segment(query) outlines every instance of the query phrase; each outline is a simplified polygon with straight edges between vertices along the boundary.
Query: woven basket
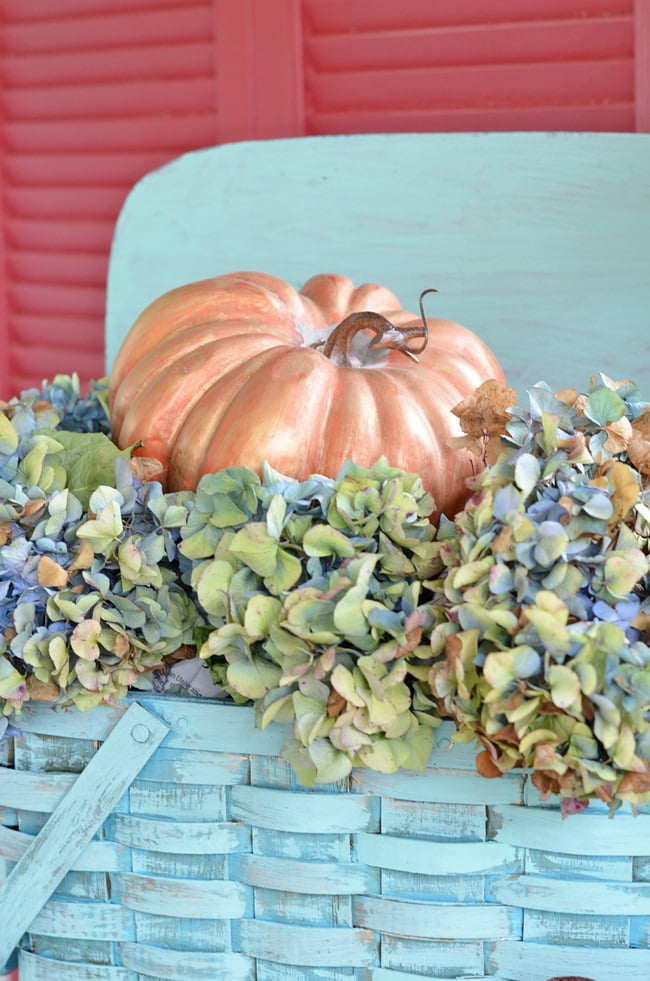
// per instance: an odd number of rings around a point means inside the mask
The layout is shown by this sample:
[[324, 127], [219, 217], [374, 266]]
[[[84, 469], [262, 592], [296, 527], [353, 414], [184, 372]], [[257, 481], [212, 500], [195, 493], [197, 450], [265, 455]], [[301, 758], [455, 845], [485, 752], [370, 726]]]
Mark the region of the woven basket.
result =
[[563, 821], [555, 809], [523, 801], [520, 775], [490, 781], [475, 774], [473, 748], [453, 745], [448, 724], [439, 729], [427, 772], [386, 775], [358, 769], [345, 784], [302, 789], [281, 757], [283, 727], [255, 730], [252, 709], [185, 698], [143, 695], [114, 709], [81, 713], [40, 706], [24, 715], [12, 767], [8, 754], [0, 778], [0, 854], [9, 868], [1, 923], [26, 924], [19, 955], [20, 981], [136, 981], [148, 979], [222, 979], [226, 981], [343, 981], [414, 981], [421, 978], [493, 978], [538, 981], [571, 974], [600, 981], [650, 979], [650, 816], [618, 813], [613, 820], [593, 808]]

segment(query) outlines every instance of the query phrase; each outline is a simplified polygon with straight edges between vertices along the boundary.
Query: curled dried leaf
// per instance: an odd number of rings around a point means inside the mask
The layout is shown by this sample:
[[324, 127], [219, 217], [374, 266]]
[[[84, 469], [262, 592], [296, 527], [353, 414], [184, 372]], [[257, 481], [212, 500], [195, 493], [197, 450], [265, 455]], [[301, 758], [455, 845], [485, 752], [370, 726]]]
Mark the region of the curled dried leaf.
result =
[[128, 465], [131, 472], [137, 479], [144, 483], [156, 480], [162, 473], [164, 469], [163, 465], [156, 459], [145, 457], [131, 457], [128, 461]]
[[502, 771], [492, 759], [488, 751], [485, 749], [477, 754], [475, 761], [477, 771], [482, 777], [489, 778], [495, 778], [503, 775]]
[[458, 404], [452, 411], [459, 419], [463, 432], [474, 437], [498, 436], [503, 433], [510, 418], [507, 410], [518, 403], [516, 390], [494, 379], [490, 379], [481, 384], [472, 394]]

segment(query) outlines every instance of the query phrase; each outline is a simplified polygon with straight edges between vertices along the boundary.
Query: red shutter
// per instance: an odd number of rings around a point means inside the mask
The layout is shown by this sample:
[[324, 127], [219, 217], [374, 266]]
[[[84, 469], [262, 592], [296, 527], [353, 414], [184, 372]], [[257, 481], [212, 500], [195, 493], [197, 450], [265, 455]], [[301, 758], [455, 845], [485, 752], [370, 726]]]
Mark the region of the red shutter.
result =
[[2, 136], [4, 181], [3, 196], [6, 284], [3, 363], [6, 376], [3, 395], [16, 392], [58, 372], [77, 371], [84, 380], [103, 375], [104, 292], [109, 248], [118, 211], [130, 186], [146, 172], [186, 150], [216, 142], [213, 25], [212, 1], [156, 0], [3, 0], [4, 28], [2, 65], [4, 114]]
[[511, 130], [634, 130], [634, 0], [457, 0], [452, 3], [433, 3], [429, 0], [404, 0], [391, 4], [367, 0], [304, 0], [307, 108], [306, 131], [313, 134], [370, 131]]
[[0, 214], [0, 395], [4, 398], [57, 373], [77, 370], [83, 380], [103, 374], [103, 322], [108, 254], [116, 218], [127, 191], [143, 174], [188, 150], [232, 140], [353, 132], [526, 129], [650, 131], [650, 0], [153, 0], [0, 0], [2, 28], [0, 150], [3, 180]]

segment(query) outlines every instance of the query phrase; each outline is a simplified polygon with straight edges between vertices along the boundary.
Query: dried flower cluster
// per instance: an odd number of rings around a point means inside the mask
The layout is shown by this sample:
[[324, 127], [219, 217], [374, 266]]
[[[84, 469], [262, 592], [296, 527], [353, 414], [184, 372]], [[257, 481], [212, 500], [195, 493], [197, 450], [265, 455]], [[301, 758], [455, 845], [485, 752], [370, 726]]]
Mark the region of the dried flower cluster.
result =
[[477, 459], [472, 495], [464, 509], [435, 529], [429, 520], [435, 506], [419, 479], [380, 460], [370, 469], [347, 463], [335, 479], [317, 475], [299, 483], [265, 467], [260, 477], [243, 466], [205, 476], [195, 492], [164, 493], [148, 463], [118, 451], [108, 436], [105, 380], [80, 399], [76, 379], [61, 375], [51, 384], [2, 406], [0, 425], [0, 739], [27, 699], [64, 700], [83, 710], [121, 699], [131, 687], [149, 687], [152, 668], [197, 651], [234, 701], [254, 704], [258, 726], [284, 721], [291, 735], [285, 753], [303, 783], [337, 781], [359, 764], [385, 772], [426, 766], [434, 728], [443, 716], [455, 719], [459, 739], [479, 741], [478, 769], [487, 778], [522, 767], [543, 795], [560, 794], [564, 813], [579, 810], [594, 796], [616, 808], [624, 800], [636, 806], [650, 801], [650, 411], [633, 384], [598, 376], [586, 393], [554, 393], [541, 382], [529, 390], [529, 407], [518, 407], [513, 389], [488, 381], [455, 409], [464, 433], [454, 444]]
[[[650, 800], [650, 603], [648, 592], [650, 413], [634, 385], [600, 376], [584, 396], [572, 391], [555, 395], [543, 383], [529, 390], [529, 408], [511, 407], [497, 453], [493, 441], [503, 419], [504, 393], [484, 386], [457, 409], [464, 430], [491, 462], [474, 481], [474, 495], [453, 522], [443, 522], [439, 531], [439, 574], [431, 584], [446, 615], [432, 632], [433, 652], [439, 659], [431, 670], [430, 681], [442, 707], [457, 721], [460, 738], [478, 738], [484, 749], [477, 760], [480, 771], [488, 777], [518, 766], [531, 769], [533, 783], [545, 794], [560, 793], [565, 810], [578, 809], [592, 796], [617, 806], [623, 799], [640, 804]], [[493, 428], [481, 430], [481, 418], [497, 420]]]

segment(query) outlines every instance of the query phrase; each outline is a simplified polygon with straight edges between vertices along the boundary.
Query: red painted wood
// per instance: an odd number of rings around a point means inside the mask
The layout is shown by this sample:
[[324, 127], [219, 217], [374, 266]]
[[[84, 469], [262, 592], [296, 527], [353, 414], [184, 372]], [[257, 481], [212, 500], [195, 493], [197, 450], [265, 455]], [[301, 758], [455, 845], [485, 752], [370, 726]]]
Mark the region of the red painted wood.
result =
[[305, 38], [309, 64], [317, 71], [349, 69], [440, 67], [471, 65], [479, 62], [483, 65], [516, 64], [538, 61], [554, 64], [570, 60], [609, 58], [613, 51], [632, 59], [634, 51], [634, 25], [631, 16], [622, 14], [604, 19], [581, 17], [504, 23], [495, 21], [488, 24], [459, 23], [448, 26], [425, 26], [383, 31], [378, 28], [351, 32], [310, 34]]
[[633, 0], [586, 0], [577, 4], [569, 0], [532, 0], [523, 5], [516, 0], [497, 0], [488, 7], [479, 0], [461, 0], [453, 4], [431, 4], [424, 0], [406, 0], [398, 5], [377, 5], [367, 0], [359, 0], [352, 5], [320, 0], [304, 0], [306, 96], [306, 132], [314, 134], [363, 131], [532, 129], [625, 130], [634, 128], [635, 81]]
[[1, 0], [3, 97], [0, 121], [0, 153], [4, 182], [0, 213], [0, 395], [5, 396], [50, 372], [78, 369], [98, 377], [103, 371], [103, 280], [115, 220], [126, 192], [142, 175], [186, 151], [219, 142], [321, 133], [480, 130], [650, 130], [650, 2], [643, 0], [456, 0], [452, 3], [411, 0], [389, 3], [367, 0], [165, 0]]
[[5, 44], [15, 53], [31, 53], [41, 51], [76, 51], [80, 45], [85, 49], [129, 46], [135, 39], [146, 38], [148, 43], [196, 41], [209, 35], [211, 28], [211, 13], [209, 5], [201, 0], [177, 2], [171, 7], [162, 4], [149, 10], [138, 10], [139, 3], [135, 0], [129, 9], [113, 10], [109, 2], [101, 5], [101, 12], [93, 13], [86, 5], [78, 4], [79, 18], [61, 16], [59, 5], [40, 4], [40, 18], [22, 21], [22, 9], [16, 14], [20, 19], [5, 26]]
[[349, 31], [421, 28], [427, 25], [491, 24], [502, 22], [517, 22], [540, 21], [558, 18], [572, 18], [629, 14], [631, 7], [630, 0], [524, 0], [488, 0], [456, 0], [452, 3], [433, 3], [429, 0], [402, 0], [398, 3], [379, 3], [375, 0], [303, 0], [304, 15], [312, 28], [320, 33], [342, 33]]
[[636, 98], [636, 130], [640, 132], [650, 132], [650, 2], [646, 0], [635, 0], [635, 76]]
[[3, 74], [6, 84], [13, 86], [27, 86], [42, 85], [44, 78], [51, 84], [75, 84], [82, 78], [88, 82], [111, 81], [118, 77], [125, 79], [159, 79], [162, 65], [166, 79], [212, 75], [214, 64], [214, 47], [210, 33], [205, 38], [180, 45], [173, 42], [129, 45], [76, 51], [57, 50], [16, 54], [11, 51], [3, 52]]
[[266, 0], [265, 4], [254, 0], [217, 0], [214, 5], [215, 23], [215, 62], [219, 142], [231, 142], [255, 138], [302, 136], [304, 129], [301, 0]]

